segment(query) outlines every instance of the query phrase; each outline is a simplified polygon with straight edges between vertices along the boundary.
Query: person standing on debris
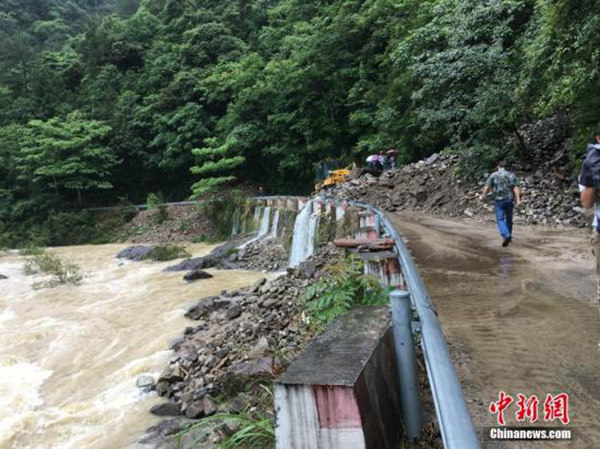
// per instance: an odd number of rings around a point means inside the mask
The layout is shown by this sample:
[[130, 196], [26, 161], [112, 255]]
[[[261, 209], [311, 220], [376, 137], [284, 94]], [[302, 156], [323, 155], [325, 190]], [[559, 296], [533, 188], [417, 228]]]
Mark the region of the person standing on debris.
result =
[[579, 177], [580, 200], [584, 208], [594, 208], [593, 232], [591, 241], [592, 245], [592, 252], [595, 256], [596, 260], [596, 268], [598, 283], [596, 301], [596, 305], [600, 307], [600, 200], [599, 196], [600, 172], [600, 130], [594, 133], [592, 143], [588, 145], [586, 157], [585, 157]]
[[498, 229], [503, 239], [502, 246], [506, 247], [512, 242], [513, 218], [514, 207], [521, 204], [521, 194], [517, 177], [512, 173], [506, 170], [506, 162], [501, 160], [498, 164], [497, 171], [490, 175], [487, 180], [480, 198], [482, 201], [488, 193], [491, 191], [494, 199], [494, 208]]

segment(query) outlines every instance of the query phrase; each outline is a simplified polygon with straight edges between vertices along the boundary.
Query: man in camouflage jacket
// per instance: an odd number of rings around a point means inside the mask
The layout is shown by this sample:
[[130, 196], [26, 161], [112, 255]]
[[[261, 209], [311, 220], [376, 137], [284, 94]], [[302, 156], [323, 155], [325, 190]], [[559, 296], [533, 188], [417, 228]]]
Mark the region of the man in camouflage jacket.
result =
[[497, 171], [490, 175], [488, 179], [481, 195], [481, 200], [491, 191], [494, 198], [494, 208], [498, 229], [503, 239], [502, 246], [505, 247], [509, 245], [512, 240], [513, 220], [513, 212], [515, 205], [515, 198], [517, 207], [521, 204], [519, 181], [515, 175], [506, 170], [506, 162], [501, 160], [498, 164]]

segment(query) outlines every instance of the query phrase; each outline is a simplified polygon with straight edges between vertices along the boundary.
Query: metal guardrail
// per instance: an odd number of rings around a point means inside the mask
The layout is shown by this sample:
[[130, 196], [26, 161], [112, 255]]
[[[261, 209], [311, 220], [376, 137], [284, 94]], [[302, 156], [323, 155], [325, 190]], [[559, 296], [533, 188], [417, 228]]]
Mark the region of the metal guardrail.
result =
[[421, 323], [421, 340], [427, 371], [443, 442], [446, 449], [477, 449], [481, 448], [467, 404], [449, 353], [447, 345], [437, 318], [437, 314], [412, 258], [401, 237], [387, 217], [382, 211], [372, 208], [375, 213], [381, 218], [382, 224], [386, 231], [395, 241], [406, 283]]
[[[385, 213], [369, 204], [357, 201], [349, 201], [345, 203], [375, 212], [381, 226], [389, 236], [394, 239], [402, 270], [413, 305], [417, 312], [421, 326], [421, 342], [429, 381], [444, 446], [447, 449], [477, 449], [481, 448], [467, 404], [449, 353], [446, 341], [437, 318], [437, 313], [411, 255], [405, 245], [402, 238]], [[298, 197], [251, 197], [255, 200], [280, 199]], [[338, 200], [331, 198], [323, 198], [324, 202], [340, 205]]]

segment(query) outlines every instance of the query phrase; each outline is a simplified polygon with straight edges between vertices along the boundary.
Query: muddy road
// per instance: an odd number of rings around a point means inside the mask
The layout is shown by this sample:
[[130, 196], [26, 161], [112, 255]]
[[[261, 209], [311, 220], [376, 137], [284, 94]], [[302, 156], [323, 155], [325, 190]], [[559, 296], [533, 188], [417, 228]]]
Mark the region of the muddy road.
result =
[[[405, 238], [437, 309], [475, 423], [484, 448], [600, 448], [600, 313], [590, 302], [595, 294], [595, 273], [587, 230], [552, 231], [533, 227], [516, 227], [513, 245], [508, 248], [502, 248], [494, 225], [406, 215], [391, 215], [392, 219]], [[547, 394], [569, 393], [569, 425], [575, 437], [569, 442], [528, 442], [524, 441], [492, 442], [487, 435], [489, 427], [496, 426], [496, 417], [489, 412], [490, 403], [497, 400], [501, 389], [515, 398], [505, 415], [508, 426], [544, 426], [544, 401]], [[516, 422], [517, 393], [540, 397], [539, 420], [536, 424]], [[563, 427], [559, 421], [553, 427]]]

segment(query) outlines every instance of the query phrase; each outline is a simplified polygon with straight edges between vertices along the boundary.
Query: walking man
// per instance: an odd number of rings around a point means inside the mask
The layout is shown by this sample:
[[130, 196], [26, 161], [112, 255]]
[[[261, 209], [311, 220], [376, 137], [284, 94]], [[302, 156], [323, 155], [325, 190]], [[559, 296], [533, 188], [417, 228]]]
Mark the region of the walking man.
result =
[[491, 191], [494, 199], [494, 208], [498, 229], [503, 239], [502, 246], [505, 247], [509, 245], [512, 239], [513, 219], [513, 213], [516, 198], [516, 207], [521, 204], [519, 181], [515, 175], [506, 170], [506, 162], [501, 160], [498, 164], [497, 171], [490, 175], [479, 199], [483, 200], [488, 193]]
[[596, 301], [596, 305], [600, 307], [600, 223], [599, 219], [600, 213], [600, 202], [598, 192], [598, 187], [600, 183], [600, 131], [596, 131], [593, 136], [593, 142], [587, 147], [587, 154], [584, 160], [579, 178], [580, 198], [583, 207], [588, 208], [595, 208], [594, 214], [592, 240], [591, 238], [592, 250], [596, 259], [596, 268], [598, 280], [598, 285]]

